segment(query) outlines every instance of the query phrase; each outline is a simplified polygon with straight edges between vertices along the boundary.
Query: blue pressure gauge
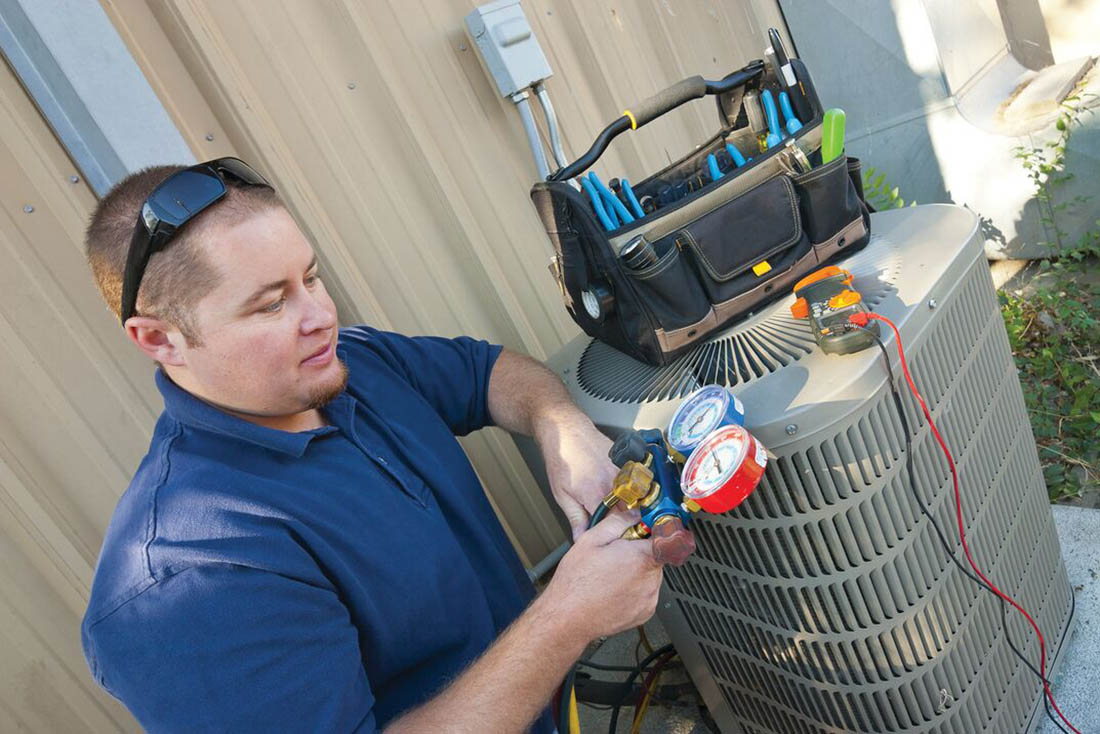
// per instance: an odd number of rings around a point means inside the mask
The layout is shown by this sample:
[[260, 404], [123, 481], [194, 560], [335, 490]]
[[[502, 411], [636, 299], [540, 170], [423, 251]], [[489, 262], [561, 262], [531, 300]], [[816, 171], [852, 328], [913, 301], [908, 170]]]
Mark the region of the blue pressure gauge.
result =
[[744, 425], [744, 408], [740, 400], [725, 387], [715, 386], [706, 386], [694, 392], [683, 401], [671, 419], [667, 433], [669, 445], [686, 457], [711, 433], [721, 427], [729, 425]]

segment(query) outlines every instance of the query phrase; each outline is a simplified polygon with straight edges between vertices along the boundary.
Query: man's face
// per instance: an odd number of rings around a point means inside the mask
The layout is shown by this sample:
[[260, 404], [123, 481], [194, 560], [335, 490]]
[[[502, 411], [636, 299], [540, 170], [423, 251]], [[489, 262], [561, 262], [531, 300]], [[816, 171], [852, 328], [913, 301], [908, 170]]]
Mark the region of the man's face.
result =
[[260, 416], [288, 416], [319, 407], [339, 393], [346, 380], [346, 369], [336, 357], [337, 323], [335, 306], [317, 275], [317, 261], [311, 247], [286, 209], [274, 208], [235, 224], [212, 226], [205, 243], [205, 255], [221, 276], [220, 285], [198, 303], [194, 315], [200, 346], [179, 345], [183, 366], [170, 370], [170, 375], [182, 387], [215, 404], [242, 413]]

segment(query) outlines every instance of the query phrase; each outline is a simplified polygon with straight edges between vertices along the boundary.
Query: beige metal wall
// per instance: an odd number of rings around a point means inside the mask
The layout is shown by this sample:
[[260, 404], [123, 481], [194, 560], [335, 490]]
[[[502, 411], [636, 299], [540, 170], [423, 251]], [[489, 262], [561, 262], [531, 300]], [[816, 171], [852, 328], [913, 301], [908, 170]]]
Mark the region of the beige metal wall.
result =
[[[198, 159], [236, 153], [270, 175], [315, 243], [345, 323], [363, 322], [408, 333], [475, 334], [541, 359], [576, 334], [545, 268], [550, 250], [526, 195], [535, 171], [513, 106], [498, 99], [464, 33], [462, 19], [476, 4], [468, 0], [207, 0], [100, 0]], [[114, 504], [144, 451], [159, 405], [148, 364], [130, 347], [98, 299], [80, 254], [82, 229], [95, 200], [66, 156], [6, 66], [0, 68], [0, 253], [7, 263], [0, 274], [0, 730], [99, 732], [134, 728], [126, 713], [91, 683], [80, 653], [78, 630], [98, 549]], [[564, 132], [567, 155], [582, 153], [596, 132], [631, 103], [693, 72], [715, 79], [760, 54], [762, 28], [779, 23], [773, 0], [663, 0], [619, 2], [524, 0], [525, 9], [556, 74], [548, 83]], [[494, 429], [463, 441], [523, 559], [533, 564], [565, 538], [508, 436]], [[698, 102], [616, 142], [596, 170], [605, 178], [623, 174], [635, 180], [686, 151], [713, 131], [717, 119], [711, 102]]]
[[113, 731], [133, 725], [128, 712], [101, 692], [90, 677], [80, 651], [78, 624], [86, 604], [95, 561], [110, 512], [141, 456], [154, 420], [157, 403], [149, 366], [124, 347], [121, 331], [105, 309], [87, 273], [80, 250], [83, 223], [95, 200], [71, 163], [5, 63], [0, 61], [0, 466], [0, 731], [58, 732]]

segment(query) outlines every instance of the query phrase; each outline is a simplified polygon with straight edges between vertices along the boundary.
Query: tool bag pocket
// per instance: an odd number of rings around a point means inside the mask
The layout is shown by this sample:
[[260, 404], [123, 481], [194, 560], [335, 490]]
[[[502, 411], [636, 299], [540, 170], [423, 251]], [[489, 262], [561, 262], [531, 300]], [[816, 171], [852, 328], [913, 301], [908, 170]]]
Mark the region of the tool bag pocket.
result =
[[706, 295], [700, 287], [692, 265], [669, 236], [653, 245], [658, 259], [654, 264], [638, 270], [627, 267], [623, 269], [631, 281], [640, 301], [646, 303], [653, 318], [666, 334], [685, 329], [684, 336], [690, 338], [687, 333], [710, 314], [711, 308]]
[[804, 227], [817, 255], [820, 265], [830, 261], [841, 251], [858, 249], [867, 243], [869, 234], [869, 212], [861, 197], [861, 189], [855, 186], [849, 164], [850, 160], [855, 160], [855, 176], [859, 177], [859, 161], [841, 156], [834, 160], [792, 177], [799, 196], [799, 205]]
[[803, 231], [795, 191], [788, 176], [778, 175], [700, 217], [676, 232], [674, 236], [679, 246], [690, 252], [696, 264], [701, 283], [711, 304], [720, 306], [773, 279], [811, 251], [810, 244]]

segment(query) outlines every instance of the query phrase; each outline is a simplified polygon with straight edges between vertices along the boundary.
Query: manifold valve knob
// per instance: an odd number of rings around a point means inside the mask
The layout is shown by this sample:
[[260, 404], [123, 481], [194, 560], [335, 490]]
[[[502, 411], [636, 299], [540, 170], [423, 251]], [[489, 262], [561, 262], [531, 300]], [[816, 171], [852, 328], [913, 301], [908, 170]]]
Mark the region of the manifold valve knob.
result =
[[651, 531], [653, 556], [658, 563], [681, 566], [694, 551], [696, 547], [695, 539], [691, 531], [685, 528], [681, 519], [673, 514], [658, 519]]

